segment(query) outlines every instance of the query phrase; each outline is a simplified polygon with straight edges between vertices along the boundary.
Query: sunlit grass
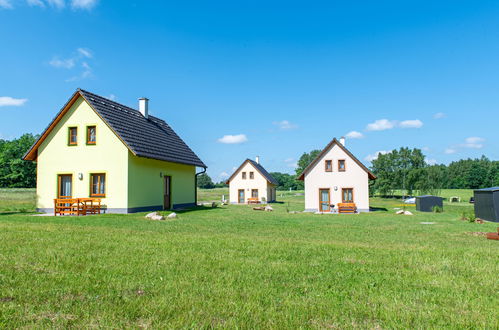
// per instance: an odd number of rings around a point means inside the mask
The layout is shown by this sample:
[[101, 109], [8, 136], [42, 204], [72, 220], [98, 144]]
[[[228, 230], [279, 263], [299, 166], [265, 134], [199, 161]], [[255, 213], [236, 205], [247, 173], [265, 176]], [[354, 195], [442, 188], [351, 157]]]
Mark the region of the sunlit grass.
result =
[[[443, 214], [414, 212], [414, 216], [394, 215], [400, 201], [375, 198], [371, 206], [388, 210], [356, 215], [320, 215], [286, 212], [289, 202], [292, 209], [303, 210], [303, 197], [289, 194], [273, 206], [274, 212], [254, 211], [250, 205], [232, 205], [214, 208], [208, 207], [178, 213], [178, 219], [161, 221], [146, 220], [143, 214], [76, 217], [37, 217], [21, 214], [0, 216], [0, 328], [32, 327], [177, 328], [225, 327], [232, 328], [499, 328], [497, 279], [499, 244], [472, 233], [496, 230], [497, 223], [474, 224], [459, 220], [460, 211], [472, 206], [445, 205]], [[434, 222], [426, 226], [420, 222]]]

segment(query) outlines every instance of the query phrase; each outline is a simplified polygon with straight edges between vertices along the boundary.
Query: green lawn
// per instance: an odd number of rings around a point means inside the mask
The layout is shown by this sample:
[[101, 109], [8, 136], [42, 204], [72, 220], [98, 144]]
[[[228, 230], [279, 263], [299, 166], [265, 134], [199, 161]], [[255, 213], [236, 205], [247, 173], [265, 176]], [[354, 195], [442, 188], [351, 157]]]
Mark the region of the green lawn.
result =
[[10, 189], [0, 188], [0, 215], [4, 213], [25, 212], [33, 212], [36, 207], [36, 196], [35, 189], [27, 188], [18, 188]]
[[[374, 198], [371, 205], [389, 210], [357, 215], [286, 214], [286, 208], [303, 209], [302, 197], [285, 192], [281, 204], [273, 204], [274, 212], [253, 211], [251, 207], [233, 205], [216, 208], [204, 208], [180, 213], [176, 220], [154, 221], [144, 219], [143, 214], [76, 217], [34, 217], [27, 214], [0, 214], [0, 328], [37, 327], [179, 328], [219, 327], [232, 328], [423, 328], [499, 328], [498, 243], [469, 233], [496, 230], [498, 224], [488, 223], [480, 225], [459, 220], [460, 211], [472, 208], [468, 205], [445, 205], [445, 213], [417, 213], [413, 216], [400, 216], [392, 214], [401, 201]], [[435, 222], [431, 226], [420, 222]]]

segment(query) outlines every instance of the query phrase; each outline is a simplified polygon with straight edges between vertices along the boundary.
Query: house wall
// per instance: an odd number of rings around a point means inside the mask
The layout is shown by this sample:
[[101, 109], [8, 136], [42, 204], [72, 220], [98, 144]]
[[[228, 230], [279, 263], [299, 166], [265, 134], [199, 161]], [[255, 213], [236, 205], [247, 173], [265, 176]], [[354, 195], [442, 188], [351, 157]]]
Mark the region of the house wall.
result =
[[[80, 97], [42, 143], [38, 149], [37, 162], [37, 209], [42, 212], [53, 212], [53, 199], [57, 197], [58, 187], [57, 174], [72, 174], [73, 198], [90, 197], [90, 173], [106, 173], [106, 197], [102, 199], [102, 204], [111, 209], [124, 209], [128, 207], [127, 193], [128, 189], [127, 180], [127, 170], [128, 150], [114, 133], [100, 118], [84, 100]], [[96, 145], [86, 145], [86, 125], [96, 125]], [[78, 127], [77, 146], [68, 146], [68, 129], [72, 126]], [[83, 174], [82, 181], [78, 177], [79, 172]]]
[[128, 202], [129, 212], [152, 210], [159, 210], [163, 209], [164, 194], [164, 176], [171, 176], [171, 202], [174, 208], [190, 206], [195, 205], [195, 173], [196, 167], [192, 165], [187, 165], [168, 162], [134, 156], [133, 154], [129, 153], [128, 160]]
[[[251, 189], [258, 189], [259, 193], [259, 198], [260, 202], [263, 198], [268, 201], [269, 201], [267, 193], [268, 193], [268, 182], [260, 173], [251, 163], [247, 162], [236, 174], [230, 182], [229, 185], [229, 199], [230, 203], [234, 204], [238, 204], [238, 189], [245, 189], [245, 202], [251, 197]], [[249, 179], [249, 172], [254, 172], [254, 179]], [[246, 179], [243, 181], [241, 172], [246, 172]]]
[[[304, 180], [305, 186], [305, 211], [319, 211], [319, 189], [330, 188], [330, 203], [336, 205], [342, 202], [342, 188], [353, 188], [353, 195], [354, 201], [359, 211], [369, 211], [369, 188], [368, 183], [369, 181], [367, 172], [352, 159], [337, 145], [334, 145], [317, 163], [305, 176]], [[346, 172], [338, 172], [338, 159], [346, 159]], [[333, 172], [325, 172], [325, 160], [332, 160]], [[337, 186], [337, 190], [333, 189]]]

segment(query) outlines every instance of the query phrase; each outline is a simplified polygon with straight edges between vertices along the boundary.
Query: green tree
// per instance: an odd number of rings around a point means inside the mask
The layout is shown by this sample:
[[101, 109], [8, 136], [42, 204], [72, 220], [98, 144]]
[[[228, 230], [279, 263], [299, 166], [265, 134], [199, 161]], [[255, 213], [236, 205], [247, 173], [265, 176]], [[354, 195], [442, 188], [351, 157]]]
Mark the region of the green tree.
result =
[[200, 188], [206, 189], [210, 189], [215, 188], [215, 185], [210, 177], [207, 173], [202, 173], [204, 174], [200, 174], [197, 179], [197, 186]]
[[23, 155], [27, 152], [37, 139], [38, 137], [31, 134], [25, 134], [19, 138], [10, 141], [0, 140], [0, 187], [23, 187], [30, 188], [36, 186], [36, 163], [22, 160]]
[[299, 159], [297, 163], [297, 167], [295, 171], [296, 175], [300, 175], [311, 162], [320, 154], [321, 150], [313, 150], [310, 152], [304, 152]]
[[403, 147], [398, 150], [393, 150], [386, 154], [380, 154], [372, 163], [371, 169], [378, 178], [372, 186], [375, 191], [383, 195], [393, 195], [394, 189], [404, 189], [408, 194], [412, 194], [418, 183], [421, 179], [425, 177], [422, 171], [416, 171], [426, 167], [425, 158], [420, 149]]
[[275, 172], [271, 172], [272, 177], [274, 177], [278, 183], [278, 185], [277, 189], [280, 190], [290, 190], [288, 189], [297, 190], [302, 190], [303, 188], [303, 182], [296, 179], [296, 176], [286, 173]]

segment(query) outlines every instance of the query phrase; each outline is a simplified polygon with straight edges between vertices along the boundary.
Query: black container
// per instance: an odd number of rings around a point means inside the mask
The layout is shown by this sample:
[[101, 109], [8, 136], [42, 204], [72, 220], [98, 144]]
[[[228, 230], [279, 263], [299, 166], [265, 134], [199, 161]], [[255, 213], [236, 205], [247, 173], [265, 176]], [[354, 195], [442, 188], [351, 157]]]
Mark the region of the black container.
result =
[[416, 209], [417, 211], [426, 212], [433, 212], [433, 207], [438, 206], [442, 211], [443, 209], [443, 198], [436, 196], [429, 195], [426, 195], [422, 196], [417, 196], [416, 199]]
[[475, 213], [476, 217], [485, 220], [490, 221], [499, 222], [499, 187], [493, 187], [487, 188], [474, 190], [474, 205]]

